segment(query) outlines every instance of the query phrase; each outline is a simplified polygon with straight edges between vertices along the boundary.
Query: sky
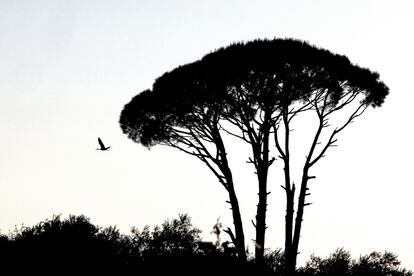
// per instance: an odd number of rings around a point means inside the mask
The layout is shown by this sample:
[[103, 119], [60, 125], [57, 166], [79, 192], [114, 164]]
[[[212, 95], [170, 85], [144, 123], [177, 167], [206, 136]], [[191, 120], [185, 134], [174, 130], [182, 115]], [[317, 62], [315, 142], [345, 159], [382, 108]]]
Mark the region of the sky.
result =
[[[412, 83], [414, 7], [412, 1], [327, 0], [301, 1], [195, 0], [75, 1], [45, 1], [1, 0], [0, 6], [0, 228], [3, 235], [22, 225], [30, 226], [58, 214], [66, 218], [69, 214], [89, 216], [92, 223], [102, 226], [116, 225], [126, 235], [132, 227], [152, 226], [187, 212], [206, 240], [215, 239], [210, 232], [218, 217], [225, 226], [233, 226], [225, 191], [206, 167], [195, 158], [167, 147], [157, 146], [149, 150], [129, 140], [121, 131], [118, 122], [121, 110], [136, 94], [151, 87], [155, 78], [179, 65], [194, 61], [216, 49], [234, 42], [263, 38], [297, 38], [346, 56], [354, 63], [380, 73], [381, 79], [390, 87], [390, 93], [382, 107], [369, 110], [340, 134], [337, 147], [330, 149], [312, 172], [318, 177], [310, 184], [312, 205], [305, 209], [299, 261], [302, 265], [312, 253], [326, 257], [338, 247], [348, 249], [355, 258], [373, 251], [392, 251], [399, 256], [403, 267], [414, 269], [414, 234], [412, 160], [414, 155], [412, 126], [414, 94]], [[229, 154], [239, 198], [247, 241], [254, 238], [253, 220], [257, 201], [257, 189], [252, 167], [244, 161], [248, 158], [241, 143], [231, 143]], [[280, 163], [276, 162], [269, 178], [268, 229], [266, 239], [268, 250], [283, 247], [284, 215], [285, 206]], [[113, 148], [107, 152], [96, 151], [98, 137]], [[298, 145], [296, 166], [300, 169], [300, 161], [305, 155]], [[295, 135], [296, 144], [302, 144], [301, 135]]]

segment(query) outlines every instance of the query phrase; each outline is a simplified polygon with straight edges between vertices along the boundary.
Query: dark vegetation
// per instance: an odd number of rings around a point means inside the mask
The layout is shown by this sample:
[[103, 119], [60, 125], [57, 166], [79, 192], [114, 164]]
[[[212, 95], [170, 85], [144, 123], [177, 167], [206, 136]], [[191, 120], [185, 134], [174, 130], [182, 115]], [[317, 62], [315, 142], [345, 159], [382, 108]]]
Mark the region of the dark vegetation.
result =
[[[180, 215], [179, 218], [165, 221], [162, 225], [151, 228], [147, 226], [140, 230], [133, 228], [130, 235], [121, 234], [116, 227], [108, 227], [104, 228], [93, 225], [86, 216], [71, 216], [66, 219], [56, 216], [31, 227], [23, 227], [8, 235], [0, 235], [0, 263], [2, 271], [10, 271], [11, 275], [22, 275], [28, 273], [32, 275], [100, 275], [212, 275], [281, 275], [284, 267], [284, 254], [280, 249], [265, 254], [265, 269], [258, 270], [255, 263], [240, 264], [236, 256], [237, 252], [229, 242], [220, 243], [221, 226], [217, 222], [213, 232], [217, 234], [217, 242], [203, 242], [199, 235], [201, 231], [193, 226], [189, 215]], [[389, 252], [382, 253], [374, 252], [355, 260], [351, 259], [350, 253], [343, 249], [339, 249], [327, 258], [312, 256], [305, 266], [298, 269], [297, 274], [301, 276], [343, 275], [380, 276], [411, 276], [412, 272], [402, 269], [396, 255]]]
[[3, 235], [0, 239], [0, 264], [2, 270], [12, 271], [14, 275], [22, 275], [28, 273], [35, 275], [81, 275], [88, 273], [95, 275], [110, 273], [114, 275], [163, 275], [167, 274], [178, 275], [197, 275], [202, 272], [211, 275], [220, 275], [250, 270], [247, 266], [240, 267], [236, 261], [234, 248], [227, 243], [216, 245], [212, 243], [201, 241], [199, 235], [201, 231], [192, 225], [189, 215], [180, 215], [178, 219], [168, 220], [152, 229], [148, 226], [141, 230], [133, 228], [130, 235], [121, 234], [116, 227], [101, 228], [92, 224], [86, 216], [71, 216], [67, 219], [63, 219], [59, 216], [43, 221], [32, 227], [21, 227], [8, 236]]

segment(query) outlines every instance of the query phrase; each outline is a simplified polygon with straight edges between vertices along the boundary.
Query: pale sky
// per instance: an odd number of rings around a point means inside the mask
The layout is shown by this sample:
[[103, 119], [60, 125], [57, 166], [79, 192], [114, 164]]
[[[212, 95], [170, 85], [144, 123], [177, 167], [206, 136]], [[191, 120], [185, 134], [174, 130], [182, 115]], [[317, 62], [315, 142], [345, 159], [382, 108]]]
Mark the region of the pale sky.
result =
[[[123, 106], [140, 91], [150, 88], [155, 78], [179, 65], [201, 58], [204, 54], [233, 42], [261, 38], [297, 38], [346, 56], [353, 62], [378, 72], [391, 91], [382, 108], [368, 111], [340, 134], [338, 147], [330, 149], [312, 172], [318, 177], [310, 183], [312, 205], [305, 209], [300, 258], [301, 265], [313, 253], [325, 257], [339, 247], [349, 250], [354, 258], [371, 252], [389, 250], [399, 255], [403, 267], [414, 269], [414, 235], [412, 160], [414, 155], [412, 126], [414, 94], [412, 83], [414, 8], [412, 1], [351, 0], [274, 1], [208, 0], [62, 1], [2, 0], [0, 6], [0, 227], [3, 234], [22, 224], [30, 226], [55, 214], [88, 215], [92, 223], [102, 226], [116, 225], [126, 234], [132, 226], [155, 225], [184, 213], [191, 215], [194, 224], [203, 230], [204, 239], [214, 239], [210, 232], [219, 215], [224, 225], [232, 227], [231, 214], [226, 203], [227, 194], [207, 168], [195, 158], [165, 147], [155, 147], [149, 150], [129, 140], [119, 129], [118, 119]], [[230, 152], [247, 240], [254, 239], [254, 229], [250, 221], [254, 218], [257, 192], [253, 169], [235, 142]], [[284, 215], [285, 206], [280, 163], [276, 162], [269, 180], [269, 199], [267, 248], [283, 247]], [[98, 135], [113, 148], [108, 152], [96, 151]], [[298, 151], [298, 169], [306, 153]]]

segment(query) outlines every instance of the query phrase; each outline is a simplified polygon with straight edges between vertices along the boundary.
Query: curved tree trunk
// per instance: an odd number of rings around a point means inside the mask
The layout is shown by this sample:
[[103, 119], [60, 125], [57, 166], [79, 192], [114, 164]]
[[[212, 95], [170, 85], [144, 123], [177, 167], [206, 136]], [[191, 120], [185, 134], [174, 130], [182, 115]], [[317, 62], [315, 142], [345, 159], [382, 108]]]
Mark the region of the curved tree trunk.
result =
[[237, 254], [238, 254], [238, 258], [241, 263], [247, 263], [247, 258], [245, 248], [245, 240], [242, 221], [241, 216], [240, 210], [237, 197], [234, 190], [233, 184], [229, 185], [228, 186], [229, 200], [231, 207], [232, 213], [235, 232], [234, 236], [230, 229], [225, 230], [230, 236], [236, 248]]
[[236, 249], [238, 256], [239, 261], [244, 264], [247, 263], [246, 249], [245, 244], [245, 240], [242, 221], [241, 216], [240, 209], [237, 197], [234, 187], [233, 176], [227, 159], [227, 155], [223, 141], [220, 134], [217, 124], [214, 127], [214, 132], [215, 143], [217, 147], [217, 151], [219, 158], [217, 159], [219, 164], [220, 169], [225, 179], [225, 184], [219, 176], [219, 181], [223, 184], [227, 191], [229, 195], [229, 202], [231, 206], [233, 220], [235, 232], [235, 236], [229, 227], [225, 232], [229, 234]]

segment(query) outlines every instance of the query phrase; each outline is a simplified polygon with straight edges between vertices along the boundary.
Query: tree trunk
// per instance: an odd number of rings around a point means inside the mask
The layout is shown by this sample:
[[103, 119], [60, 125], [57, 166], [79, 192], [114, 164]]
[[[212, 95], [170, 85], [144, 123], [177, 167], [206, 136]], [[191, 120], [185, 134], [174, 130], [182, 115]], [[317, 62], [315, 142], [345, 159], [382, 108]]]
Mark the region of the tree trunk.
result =
[[263, 128], [263, 136], [262, 145], [257, 152], [254, 148], [252, 153], [256, 154], [256, 163], [257, 173], [259, 188], [259, 199], [257, 207], [256, 222], [255, 259], [256, 263], [260, 268], [264, 267], [264, 254], [266, 225], [267, 199], [268, 194], [267, 189], [267, 182], [269, 166], [272, 164], [269, 161], [269, 146], [270, 124], [269, 112], [266, 112], [266, 116], [265, 122]]
[[247, 258], [245, 248], [245, 240], [242, 221], [241, 216], [240, 210], [237, 197], [232, 182], [231, 185], [228, 185], [229, 200], [230, 202], [232, 213], [235, 232], [235, 234], [233, 242], [236, 248], [236, 249], [238, 256], [239, 261], [243, 264], [247, 262]]
[[287, 202], [286, 206], [285, 227], [285, 268], [289, 275], [293, 274], [295, 270], [295, 262], [293, 256], [292, 240], [293, 234], [293, 228], [294, 206], [294, 195], [295, 191], [294, 186], [291, 190], [286, 187], [286, 194]]
[[279, 151], [283, 153], [282, 155], [284, 163], [284, 170], [285, 184], [284, 188], [286, 193], [286, 205], [285, 228], [285, 271], [286, 275], [293, 275], [295, 271], [295, 262], [293, 256], [293, 246], [292, 242], [293, 236], [293, 230], [294, 208], [295, 186], [293, 183], [291, 186], [290, 171], [290, 151], [289, 147], [290, 141], [290, 132], [288, 115], [287, 110], [284, 110], [283, 119], [285, 130], [285, 147], [284, 152], [280, 147]]
[[292, 246], [292, 264], [295, 269], [296, 267], [297, 259], [299, 242], [300, 238], [301, 229], [303, 218], [304, 207], [308, 204], [305, 203], [305, 198], [307, 194], [307, 183], [309, 179], [308, 172], [308, 167], [305, 165], [302, 177], [302, 179], [298, 201], [298, 207], [296, 216], [294, 234]]
[[222, 173], [226, 181], [223, 183], [221, 178], [218, 180], [224, 184], [224, 185], [229, 195], [229, 202], [231, 206], [232, 213], [235, 232], [235, 237], [229, 228], [226, 232], [230, 235], [230, 236], [236, 248], [237, 253], [239, 262], [243, 264], [247, 263], [246, 249], [245, 244], [245, 240], [242, 221], [241, 216], [240, 209], [238, 201], [234, 187], [234, 184], [231, 170], [228, 163], [226, 150], [217, 124], [215, 124], [214, 131], [215, 143], [217, 147], [217, 152], [220, 156], [219, 160], [221, 161], [219, 166]]
[[260, 267], [264, 266], [264, 248], [265, 242], [266, 222], [267, 200], [267, 168], [263, 168], [262, 170], [258, 170], [259, 180], [259, 201], [257, 206], [256, 223], [255, 228], [256, 226], [255, 253], [255, 258], [256, 264]]

